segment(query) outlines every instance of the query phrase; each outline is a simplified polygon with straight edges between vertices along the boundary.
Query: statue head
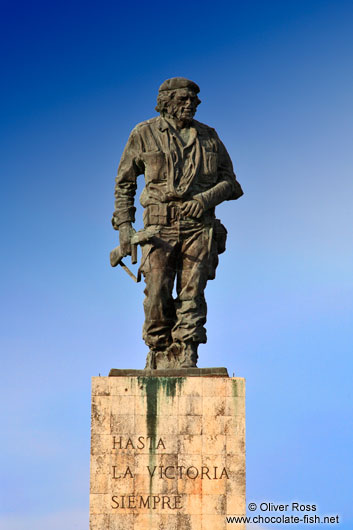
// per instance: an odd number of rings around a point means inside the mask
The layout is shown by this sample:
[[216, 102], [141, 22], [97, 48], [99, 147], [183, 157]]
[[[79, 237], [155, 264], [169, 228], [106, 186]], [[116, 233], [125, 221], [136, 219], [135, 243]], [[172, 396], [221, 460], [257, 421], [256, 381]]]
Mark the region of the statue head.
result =
[[191, 122], [196, 112], [197, 107], [201, 102], [197, 95], [200, 90], [197, 84], [185, 78], [179, 77], [174, 77], [163, 82], [159, 89], [156, 110], [163, 116], [172, 117], [182, 124], [187, 124]]

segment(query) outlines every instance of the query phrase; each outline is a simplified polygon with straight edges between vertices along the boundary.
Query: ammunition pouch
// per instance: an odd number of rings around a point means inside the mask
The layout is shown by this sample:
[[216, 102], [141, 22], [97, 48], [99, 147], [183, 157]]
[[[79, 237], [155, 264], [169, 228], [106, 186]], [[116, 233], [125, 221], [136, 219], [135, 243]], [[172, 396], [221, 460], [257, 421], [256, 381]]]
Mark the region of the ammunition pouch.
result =
[[143, 221], [145, 227], [153, 225], [160, 225], [164, 226], [169, 224], [168, 221], [168, 207], [167, 203], [157, 203], [155, 204], [151, 204], [146, 207], [143, 213]]

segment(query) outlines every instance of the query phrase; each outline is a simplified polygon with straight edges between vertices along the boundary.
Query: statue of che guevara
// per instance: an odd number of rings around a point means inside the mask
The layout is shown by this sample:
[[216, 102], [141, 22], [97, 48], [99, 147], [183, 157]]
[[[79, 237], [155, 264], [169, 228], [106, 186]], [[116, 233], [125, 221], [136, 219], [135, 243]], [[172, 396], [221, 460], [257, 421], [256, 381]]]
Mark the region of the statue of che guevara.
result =
[[[207, 342], [205, 328], [207, 308], [204, 296], [204, 290], [209, 279], [214, 279], [219, 254], [224, 252], [227, 232], [225, 228], [215, 216], [215, 207], [223, 201], [237, 199], [244, 193], [237, 181], [229, 155], [214, 129], [195, 120], [194, 115], [200, 102], [198, 85], [186, 78], [174, 77], [163, 82], [159, 89], [156, 108], [160, 116], [141, 122], [132, 130], [118, 169], [115, 190], [115, 209], [112, 220], [113, 227], [119, 231], [121, 257], [131, 254], [135, 232], [131, 225], [135, 220], [134, 198], [137, 186], [136, 182], [138, 175], [145, 174], [145, 187], [139, 200], [144, 208], [143, 218], [145, 230], [150, 236], [144, 238], [140, 268], [146, 284], [144, 305], [145, 319], [142, 336], [149, 349], [146, 364], [147, 369], [189, 368], [196, 367], [198, 344]], [[173, 298], [173, 289], [176, 280], [176, 298]]]

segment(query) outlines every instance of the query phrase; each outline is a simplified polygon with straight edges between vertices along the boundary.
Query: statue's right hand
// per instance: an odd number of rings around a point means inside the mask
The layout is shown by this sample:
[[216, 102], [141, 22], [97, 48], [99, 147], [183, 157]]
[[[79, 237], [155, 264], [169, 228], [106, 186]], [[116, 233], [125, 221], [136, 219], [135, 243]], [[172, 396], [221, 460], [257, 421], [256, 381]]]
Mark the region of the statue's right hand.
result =
[[135, 232], [130, 222], [125, 222], [119, 226], [119, 238], [120, 248], [123, 256], [131, 255], [131, 238]]

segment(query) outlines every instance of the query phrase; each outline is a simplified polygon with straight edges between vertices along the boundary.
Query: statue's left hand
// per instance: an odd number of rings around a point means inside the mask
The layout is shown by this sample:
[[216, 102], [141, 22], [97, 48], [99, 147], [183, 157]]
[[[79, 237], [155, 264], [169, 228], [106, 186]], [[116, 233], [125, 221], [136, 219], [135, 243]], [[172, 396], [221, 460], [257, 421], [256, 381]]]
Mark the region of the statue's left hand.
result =
[[189, 200], [191, 201], [186, 201], [181, 207], [182, 214], [186, 217], [190, 217], [199, 218], [201, 217], [204, 211], [204, 209], [201, 203], [197, 200]]

